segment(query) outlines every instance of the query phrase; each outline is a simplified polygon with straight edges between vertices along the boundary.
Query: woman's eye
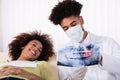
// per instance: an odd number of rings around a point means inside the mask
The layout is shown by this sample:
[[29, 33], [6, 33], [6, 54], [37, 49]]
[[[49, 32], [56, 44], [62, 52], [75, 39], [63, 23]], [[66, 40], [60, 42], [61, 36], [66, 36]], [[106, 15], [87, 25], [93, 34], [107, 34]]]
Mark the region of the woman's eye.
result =
[[38, 50], [41, 54], [42, 51], [39, 49]]
[[31, 44], [35, 47], [37, 46], [35, 44]]

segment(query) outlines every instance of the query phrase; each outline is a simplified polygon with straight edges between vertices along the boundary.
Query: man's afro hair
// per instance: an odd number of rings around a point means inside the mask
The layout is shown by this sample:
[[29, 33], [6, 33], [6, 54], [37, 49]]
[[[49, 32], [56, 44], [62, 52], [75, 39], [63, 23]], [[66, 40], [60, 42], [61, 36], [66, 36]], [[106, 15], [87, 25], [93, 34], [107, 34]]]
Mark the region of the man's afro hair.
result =
[[83, 5], [78, 2], [74, 0], [64, 0], [63, 2], [59, 2], [52, 10], [52, 12], [49, 17], [49, 20], [53, 22], [53, 24], [57, 25], [61, 23], [62, 19], [65, 18], [72, 16], [79, 16], [81, 12], [82, 7]]

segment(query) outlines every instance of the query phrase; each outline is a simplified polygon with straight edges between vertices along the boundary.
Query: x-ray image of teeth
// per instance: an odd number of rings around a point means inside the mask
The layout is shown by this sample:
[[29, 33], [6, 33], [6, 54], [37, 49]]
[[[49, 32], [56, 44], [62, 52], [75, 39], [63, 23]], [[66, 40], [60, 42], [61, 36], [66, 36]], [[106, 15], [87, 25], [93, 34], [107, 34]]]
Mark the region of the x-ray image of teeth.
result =
[[59, 49], [57, 60], [57, 65], [66, 66], [73, 67], [84, 66], [88, 66], [98, 64], [99, 60], [100, 50], [99, 52], [100, 48], [101, 47], [99, 47], [94, 44], [90, 44], [86, 46], [81, 44], [77, 45], [79, 44], [76, 45], [68, 46], [60, 50]]

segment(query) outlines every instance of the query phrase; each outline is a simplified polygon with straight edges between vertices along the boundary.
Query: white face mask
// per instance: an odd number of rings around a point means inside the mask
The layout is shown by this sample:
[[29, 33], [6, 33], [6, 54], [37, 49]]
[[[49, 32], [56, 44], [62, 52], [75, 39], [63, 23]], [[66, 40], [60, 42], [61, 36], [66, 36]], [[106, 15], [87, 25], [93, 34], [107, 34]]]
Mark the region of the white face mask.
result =
[[84, 32], [83, 31], [81, 26], [79, 25], [75, 25], [77, 26], [74, 26], [70, 28], [66, 31], [67, 36], [74, 42], [78, 42], [82, 41]]

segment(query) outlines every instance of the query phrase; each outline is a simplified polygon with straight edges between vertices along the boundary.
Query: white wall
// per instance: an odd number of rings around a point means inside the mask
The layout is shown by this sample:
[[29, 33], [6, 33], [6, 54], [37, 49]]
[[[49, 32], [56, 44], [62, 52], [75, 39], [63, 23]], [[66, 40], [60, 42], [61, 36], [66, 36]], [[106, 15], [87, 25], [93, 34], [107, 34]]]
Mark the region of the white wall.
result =
[[[35, 29], [39, 30], [40, 29], [44, 32], [48, 33], [48, 34], [52, 35], [55, 45], [56, 48], [60, 47], [66, 43], [68, 39], [62, 30], [59, 26], [54, 27], [54, 26], [48, 19], [48, 17], [50, 13], [53, 6], [58, 3], [58, 0], [0, 0], [1, 2], [1, 8], [2, 21], [1, 20], [0, 22], [2, 22], [0, 28], [0, 37], [3, 41], [2, 44], [0, 39], [0, 43], [0, 49], [3, 49], [0, 51], [4, 51], [7, 52], [8, 50], [7, 46], [14, 36], [21, 32], [30, 31], [34, 30]], [[84, 5], [82, 11], [82, 15], [84, 19], [85, 24], [84, 25], [85, 29], [92, 32], [97, 34], [100, 35], [108, 36], [113, 38], [119, 43], [120, 43], [120, 39], [119, 35], [120, 33], [119, 29], [120, 23], [120, 8], [119, 10], [120, 4], [120, 0], [76, 0], [79, 1]], [[3, 37], [1, 38], [1, 33]], [[61, 1], [63, 0], [59, 0]]]
[[85, 25], [86, 29], [92, 32], [100, 35], [109, 36], [113, 38], [119, 43], [120, 43], [120, 36], [119, 38], [120, 33], [119, 28], [120, 30], [119, 26], [120, 28], [120, 8], [119, 10], [120, 4], [120, 0], [86, 0], [84, 6], [84, 13], [83, 13], [85, 21]]
[[49, 21], [48, 18], [49, 15], [51, 10], [50, 11], [50, 7], [53, 7], [54, 4], [58, 2], [59, 1], [47, 0], [2, 0], [2, 10], [1, 12], [2, 16], [2, 20], [3, 36], [3, 51], [7, 51], [7, 47], [8, 43], [12, 40], [12, 38], [20, 32], [30, 31], [33, 30], [37, 29], [37, 30], [41, 29], [44, 32], [50, 33], [53, 32], [53, 28], [50, 26], [52, 26]]
[[0, 51], [4, 50], [3, 49], [3, 47], [2, 40], [3, 42], [2, 33], [2, 26], [1, 25], [2, 21], [1, 16], [2, 18], [1, 13], [1, 0], [0, 1]]

